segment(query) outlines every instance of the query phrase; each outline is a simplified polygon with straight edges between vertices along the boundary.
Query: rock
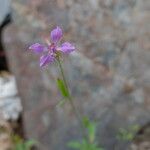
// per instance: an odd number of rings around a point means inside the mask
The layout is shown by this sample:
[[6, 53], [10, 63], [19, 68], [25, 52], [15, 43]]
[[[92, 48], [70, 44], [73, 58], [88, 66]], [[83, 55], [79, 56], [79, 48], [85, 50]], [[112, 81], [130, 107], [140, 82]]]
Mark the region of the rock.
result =
[[[149, 11], [150, 1], [146, 0], [142, 1], [138, 0], [95, 0], [91, 1], [63, 0], [52, 1], [46, 0], [38, 0], [35, 2], [27, 0], [15, 0], [12, 2], [14, 23], [7, 27], [4, 34], [4, 41], [6, 49], [9, 66], [16, 77], [18, 87], [24, 106], [24, 125], [27, 138], [34, 138], [42, 143], [39, 149], [46, 150], [67, 150], [66, 143], [73, 139], [80, 139], [79, 128], [75, 116], [67, 103], [63, 108], [54, 108], [58, 101], [61, 98], [55, 84], [55, 77], [57, 77], [57, 68], [54, 64], [44, 70], [39, 68], [38, 57], [26, 51], [31, 43], [42, 41], [43, 36], [49, 37], [49, 30], [58, 24], [62, 27], [65, 33], [64, 40], [73, 41], [78, 51], [64, 60], [65, 73], [67, 77], [76, 104], [82, 115], [88, 115], [92, 120], [97, 120], [98, 124], [97, 138], [100, 144], [106, 149], [110, 150], [116, 147], [120, 150], [127, 150], [128, 143], [123, 144], [115, 138], [120, 127], [126, 127], [131, 124], [137, 124], [141, 126], [150, 121], [150, 80], [149, 76], [150, 72], [150, 57], [149, 44], [150, 34], [149, 30], [150, 18]], [[45, 72], [49, 72], [48, 76]]]
[[6, 122], [6, 120], [3, 120], [1, 117], [0, 124], [0, 150], [9, 150], [13, 148], [13, 146], [11, 136], [12, 132], [12, 128], [10, 124], [11, 123]]
[[10, 4], [11, 0], [0, 0], [0, 25], [1, 25], [5, 18], [10, 12]]
[[0, 110], [1, 118], [5, 119], [3, 120], [8, 120], [17, 121], [18, 117], [19, 118], [22, 111], [22, 108], [21, 101], [18, 95], [18, 91], [16, 85], [15, 77], [7, 73], [3, 72], [4, 73], [0, 73]]

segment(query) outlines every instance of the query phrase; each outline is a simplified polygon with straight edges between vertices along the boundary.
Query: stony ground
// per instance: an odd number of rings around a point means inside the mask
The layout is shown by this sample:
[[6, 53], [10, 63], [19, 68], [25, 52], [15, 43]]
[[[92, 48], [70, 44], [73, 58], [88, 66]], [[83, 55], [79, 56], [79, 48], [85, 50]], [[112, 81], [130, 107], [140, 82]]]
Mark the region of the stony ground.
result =
[[132, 144], [130, 150], [150, 150], [150, 124], [148, 124], [148, 125], [141, 129], [137, 135], [136, 136], [133, 143]]
[[12, 127], [6, 120], [2, 120], [1, 118], [0, 123], [0, 150], [11, 150], [13, 145], [12, 142], [11, 135], [12, 131]]

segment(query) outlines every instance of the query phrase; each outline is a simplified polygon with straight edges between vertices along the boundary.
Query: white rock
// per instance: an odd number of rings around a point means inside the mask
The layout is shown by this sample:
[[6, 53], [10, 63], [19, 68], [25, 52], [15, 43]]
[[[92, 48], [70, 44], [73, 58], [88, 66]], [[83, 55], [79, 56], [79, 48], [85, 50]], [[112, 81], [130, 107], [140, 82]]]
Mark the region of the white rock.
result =
[[20, 115], [21, 111], [22, 113], [22, 108], [21, 101], [18, 95], [17, 96], [18, 92], [16, 84], [15, 77], [11, 75], [8, 75], [8, 74], [4, 76], [0, 76], [0, 115], [1, 115], [0, 117], [6, 120], [15, 120], [13, 121], [17, 120]]

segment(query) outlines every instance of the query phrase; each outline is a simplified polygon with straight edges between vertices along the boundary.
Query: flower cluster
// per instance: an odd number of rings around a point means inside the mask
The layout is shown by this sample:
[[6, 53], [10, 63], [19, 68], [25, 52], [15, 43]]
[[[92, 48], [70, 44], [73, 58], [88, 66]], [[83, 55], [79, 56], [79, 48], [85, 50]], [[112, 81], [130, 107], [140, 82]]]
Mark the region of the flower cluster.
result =
[[63, 33], [61, 28], [57, 26], [56, 28], [51, 31], [50, 36], [51, 42], [48, 41], [46, 46], [42, 44], [36, 43], [30, 46], [29, 49], [30, 51], [31, 49], [34, 53], [39, 54], [41, 54], [40, 61], [40, 66], [42, 67], [47, 65], [48, 64], [53, 62], [60, 53], [68, 54], [74, 51], [75, 49], [75, 48], [71, 43], [67, 42], [62, 43], [59, 47], [59, 43], [63, 36]]

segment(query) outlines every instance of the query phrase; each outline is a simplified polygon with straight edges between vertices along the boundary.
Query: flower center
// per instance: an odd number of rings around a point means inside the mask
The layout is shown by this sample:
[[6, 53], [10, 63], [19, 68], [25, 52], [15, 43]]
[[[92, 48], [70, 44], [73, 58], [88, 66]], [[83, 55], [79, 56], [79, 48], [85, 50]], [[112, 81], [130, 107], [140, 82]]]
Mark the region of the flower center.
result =
[[54, 53], [56, 52], [56, 46], [53, 42], [49, 47], [49, 50]]

